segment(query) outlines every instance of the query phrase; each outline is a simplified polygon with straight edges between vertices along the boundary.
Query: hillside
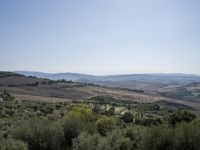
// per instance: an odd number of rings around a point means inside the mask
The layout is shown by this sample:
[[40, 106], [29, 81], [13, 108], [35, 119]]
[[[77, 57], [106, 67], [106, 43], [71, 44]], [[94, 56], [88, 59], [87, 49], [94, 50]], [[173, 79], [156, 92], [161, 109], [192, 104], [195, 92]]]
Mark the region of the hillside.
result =
[[[16, 74], [11, 75], [13, 76], [9, 76], [0, 77], [0, 90], [1, 94], [5, 90], [14, 95], [17, 99], [24, 100], [48, 101], [66, 101], [70, 102], [73, 101], [92, 100], [96, 97], [109, 97], [113, 100], [118, 102], [129, 103], [145, 103], [161, 101], [166, 101], [188, 106], [193, 108], [200, 111], [200, 103], [198, 102], [183, 100], [185, 99], [169, 98], [156, 94], [151, 93], [151, 94], [140, 91], [120, 88], [103, 87], [98, 85], [90, 84], [75, 82], [61, 80], [59, 81], [55, 81], [47, 79], [43, 79], [34, 77], [26, 77], [22, 75]], [[1, 76], [4, 74], [1, 71]]]
[[92, 83], [97, 84], [103, 86], [113, 87], [124, 88], [134, 89], [143, 90], [146, 92], [156, 92], [163, 88], [170, 87], [177, 87], [189, 84], [195, 82], [200, 82], [200, 76], [196, 75], [188, 74], [138, 74], [120, 75], [100, 76], [95, 76], [82, 74], [72, 73], [48, 73], [36, 72], [20, 71], [16, 71], [16, 73], [22, 74], [26, 76], [33, 76], [41, 78], [47, 78], [53, 80], [57, 80], [64, 79], [69, 81], [70, 80], [75, 82], [88, 83]]
[[191, 83], [187, 85], [177, 87], [165, 88], [160, 90], [160, 92], [163, 96], [167, 96], [167, 97], [183, 99], [189, 101], [191, 101], [200, 102], [200, 82], [193, 82], [195, 83]]
[[[19, 74], [4, 72], [0, 72], [0, 149], [39, 150], [56, 150], [60, 149], [87, 150], [96, 150], [101, 150], [108, 146], [106, 150], [116, 149], [119, 150], [130, 150], [134, 149], [141, 150], [149, 150], [149, 143], [153, 144], [150, 149], [155, 150], [154, 145], [163, 145], [161, 149], [165, 149], [166, 145], [166, 140], [168, 145], [174, 149], [181, 149], [184, 143], [192, 142], [188, 149], [199, 149], [199, 144], [200, 122], [199, 124], [200, 106], [199, 101], [192, 101], [176, 95], [172, 96], [168, 95], [160, 96], [164, 93], [159, 94], [147, 93], [141, 90], [104, 87], [97, 85], [61, 80], [58, 81], [33, 77], [26, 77]], [[196, 82], [183, 86], [188, 90], [199, 90], [200, 84]], [[180, 142], [177, 147], [177, 141], [183, 141], [179, 139], [187, 139], [187, 142]], [[160, 141], [158, 144], [154, 141]]]

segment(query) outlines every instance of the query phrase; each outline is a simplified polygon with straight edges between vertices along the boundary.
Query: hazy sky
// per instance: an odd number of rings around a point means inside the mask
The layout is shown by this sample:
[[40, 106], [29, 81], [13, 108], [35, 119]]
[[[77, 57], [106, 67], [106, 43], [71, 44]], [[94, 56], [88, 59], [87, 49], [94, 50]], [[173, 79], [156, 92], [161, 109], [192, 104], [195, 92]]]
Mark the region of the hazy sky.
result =
[[0, 70], [30, 70], [48, 72], [75, 72], [91, 74], [114, 74], [137, 73], [196, 73], [200, 74], [200, 0], [31, 0], [0, 0]]

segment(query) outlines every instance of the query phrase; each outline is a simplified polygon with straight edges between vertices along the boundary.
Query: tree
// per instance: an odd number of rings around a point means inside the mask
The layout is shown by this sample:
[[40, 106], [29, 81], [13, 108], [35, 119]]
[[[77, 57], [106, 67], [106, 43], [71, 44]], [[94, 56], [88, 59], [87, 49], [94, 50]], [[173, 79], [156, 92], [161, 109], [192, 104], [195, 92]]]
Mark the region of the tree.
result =
[[115, 118], [111, 117], [107, 117], [105, 116], [103, 117], [98, 120], [97, 121], [97, 128], [100, 134], [104, 136], [105, 136], [107, 132], [112, 130], [115, 129], [116, 125], [117, 122]]
[[76, 118], [66, 118], [62, 121], [62, 125], [64, 133], [65, 140], [64, 143], [64, 147], [71, 147], [72, 145], [72, 139], [77, 138], [75, 137], [79, 137], [78, 136], [82, 130], [84, 125], [83, 121], [80, 120]]
[[122, 116], [121, 118], [125, 123], [129, 123], [133, 122], [133, 114], [129, 112], [125, 112]]
[[159, 118], [146, 118], [140, 119], [142, 118], [139, 118], [135, 119], [135, 124], [138, 125], [149, 126], [153, 126], [162, 124], [161, 119]]
[[23, 141], [12, 139], [1, 139], [0, 142], [0, 149], [3, 150], [28, 150], [28, 144], [24, 143]]
[[146, 130], [146, 132], [144, 132], [142, 139], [142, 143], [141, 145], [143, 150], [169, 150], [173, 148], [173, 130], [172, 128], [168, 128], [160, 126], [154, 126], [156, 127], [152, 127]]
[[22, 140], [28, 143], [30, 150], [59, 150], [64, 139], [64, 135], [63, 130], [61, 126], [58, 122], [51, 122], [47, 120], [41, 119], [43, 120], [37, 119], [32, 119], [32, 120], [25, 122], [22, 123], [19, 128], [15, 130], [14, 137], [17, 139]]
[[102, 109], [100, 104], [95, 104], [92, 109], [94, 113], [99, 114], [102, 112]]
[[2, 100], [5, 101], [12, 101], [16, 98], [14, 97], [9, 93], [5, 90], [3, 93], [3, 94], [0, 95], [0, 98], [4, 99]]
[[115, 114], [115, 109], [116, 108], [112, 107], [108, 109], [107, 113], [110, 117], [111, 116]]
[[82, 132], [84, 133], [81, 133], [78, 137], [73, 140], [73, 150], [98, 150], [97, 147], [97, 146], [99, 143], [99, 142], [101, 139], [100, 135], [97, 134], [91, 135], [86, 132]]
[[114, 130], [107, 135], [106, 137], [106, 141], [107, 141], [110, 148], [109, 150], [131, 150], [132, 148], [132, 144], [130, 138], [125, 136], [124, 131], [123, 129], [117, 129], [115, 130]]
[[188, 122], [186, 123], [190, 122], [196, 118], [196, 117], [193, 113], [186, 111], [177, 111], [173, 113], [166, 117], [166, 119], [170, 125], [174, 126], [178, 123], [183, 122]]
[[132, 145], [132, 149], [135, 150], [133, 149], [138, 149], [140, 144], [141, 138], [141, 132], [140, 128], [132, 127], [127, 127], [125, 130], [125, 137], [126, 137], [130, 138]]
[[92, 109], [88, 106], [84, 104], [78, 104], [80, 105], [73, 106], [71, 110], [68, 112], [66, 117], [69, 119], [72, 118], [76, 118], [84, 122], [92, 121], [95, 120], [95, 116], [93, 114]]
[[178, 150], [197, 150], [199, 149], [200, 139], [200, 122], [194, 122], [192, 123], [188, 123], [190, 124], [184, 123], [180, 124], [176, 127], [175, 132], [175, 149]]
[[109, 133], [107, 136], [103, 137], [98, 134], [91, 135], [85, 132], [81, 133], [77, 138], [73, 140], [73, 150], [131, 150], [132, 144], [130, 138], [124, 136], [124, 134], [123, 130], [114, 130], [113, 132], [109, 132]]

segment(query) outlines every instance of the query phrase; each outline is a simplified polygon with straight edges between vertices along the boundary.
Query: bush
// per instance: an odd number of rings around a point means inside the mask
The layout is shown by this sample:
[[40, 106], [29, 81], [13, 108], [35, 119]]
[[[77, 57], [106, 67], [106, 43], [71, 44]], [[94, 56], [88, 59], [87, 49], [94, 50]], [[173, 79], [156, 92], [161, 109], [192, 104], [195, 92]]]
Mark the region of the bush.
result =
[[115, 129], [116, 125], [117, 122], [115, 118], [111, 117], [107, 117], [105, 116], [101, 118], [97, 121], [97, 128], [100, 134], [104, 136], [106, 135], [106, 133], [114, 129]]
[[190, 122], [196, 118], [196, 117], [193, 113], [186, 111], [178, 111], [176, 112], [175, 112], [166, 117], [166, 119], [170, 125], [174, 126], [178, 123], [183, 122], [188, 122], [186, 123]]
[[101, 137], [101, 136], [97, 134], [91, 135], [85, 132], [81, 133], [77, 138], [73, 140], [73, 150], [131, 150], [132, 146], [132, 144], [130, 138], [124, 136], [124, 134], [123, 130], [114, 130], [114, 131], [109, 133], [106, 137]]
[[64, 133], [65, 140], [64, 145], [66, 147], [71, 147], [72, 145], [72, 139], [76, 138], [79, 135], [83, 128], [83, 124], [84, 125], [82, 121], [76, 118], [66, 118], [62, 121], [62, 125]]
[[111, 116], [115, 115], [115, 109], [116, 108], [113, 107], [109, 108], [109, 110], [107, 112], [108, 115]]
[[142, 139], [142, 143], [141, 145], [143, 150], [189, 150], [199, 150], [200, 138], [200, 122], [196, 121], [197, 122], [187, 123], [184, 122], [175, 126], [175, 128], [171, 127], [169, 128], [160, 126], [154, 127], [149, 128], [143, 135]]
[[146, 132], [144, 132], [142, 139], [142, 143], [141, 145], [143, 150], [170, 150], [172, 148], [173, 142], [173, 130], [170, 128], [168, 128], [160, 126], [155, 126], [157, 127], [152, 127], [146, 130]]
[[3, 101], [14, 101], [15, 97], [14, 97], [6, 91], [4, 91], [3, 94], [0, 95], [0, 99], [1, 97]]
[[103, 112], [103, 111], [100, 104], [95, 104], [92, 109], [94, 113], [99, 114]]
[[191, 123], [189, 124], [183, 123], [177, 126], [175, 132], [175, 149], [178, 150], [198, 150], [200, 145], [200, 122], [198, 123]]
[[159, 119], [161, 118], [145, 118], [141, 119], [135, 119], [135, 124], [138, 125], [149, 126], [153, 126], [162, 124], [161, 120]]
[[117, 129], [119, 130], [114, 130], [107, 135], [106, 139], [108, 142], [109, 147], [110, 145], [110, 150], [130, 150], [132, 149], [132, 145], [131, 141], [129, 137], [125, 137], [124, 132], [125, 131], [121, 130]]
[[14, 138], [22, 140], [28, 143], [30, 150], [59, 150], [64, 139], [64, 135], [63, 130], [60, 124], [56, 122], [52, 122], [45, 120], [34, 119], [27, 122], [23, 122], [14, 134]]
[[132, 127], [127, 127], [125, 130], [125, 137], [126, 137], [130, 138], [132, 145], [132, 149], [138, 149], [140, 145], [141, 137], [140, 133], [141, 135], [141, 130], [140, 129], [135, 127], [136, 128]]
[[28, 144], [24, 143], [23, 141], [11, 139], [1, 139], [0, 144], [0, 149], [3, 150], [28, 150]]
[[75, 118], [80, 120], [84, 122], [93, 121], [95, 120], [95, 116], [93, 114], [92, 109], [88, 106], [84, 104], [78, 104], [80, 105], [73, 106], [71, 110], [67, 113], [67, 118]]
[[133, 114], [129, 112], [125, 112], [122, 116], [121, 119], [126, 123], [132, 123], [133, 121]]
[[98, 134], [91, 135], [85, 132], [81, 133], [78, 137], [79, 138], [75, 138], [73, 141], [73, 150], [97, 150], [97, 146], [101, 138]]

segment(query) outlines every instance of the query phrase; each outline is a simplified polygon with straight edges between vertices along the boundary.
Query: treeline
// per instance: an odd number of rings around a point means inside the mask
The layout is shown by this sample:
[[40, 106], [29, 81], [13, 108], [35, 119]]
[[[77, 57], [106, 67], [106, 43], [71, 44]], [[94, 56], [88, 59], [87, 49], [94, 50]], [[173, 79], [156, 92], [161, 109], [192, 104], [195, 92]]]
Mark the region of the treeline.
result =
[[[34, 86], [33, 87], [37, 86], [52, 85], [60, 84], [65, 83], [66, 88], [81, 87], [85, 87], [83, 86], [91, 85], [89, 84], [76, 82], [70, 81], [72, 80], [68, 81], [64, 80], [65, 79], [59, 80], [55, 80], [57, 81], [46, 79], [38, 78], [30, 76], [29, 75], [29, 79], [32, 79], [30, 78], [35, 79], [31, 81], [31, 80], [27, 82], [17, 83], [19, 84], [15, 83], [6, 83], [0, 84], [0, 86], [16, 87], [30, 86]], [[34, 80], [37, 79], [37, 81]]]
[[[199, 150], [200, 138], [200, 121], [195, 115], [187, 111], [174, 111], [158, 118], [154, 117], [148, 118], [144, 115], [138, 114], [137, 115], [129, 108], [127, 108], [126, 112], [120, 114], [116, 113], [118, 108], [113, 106], [111, 107], [105, 112], [104, 105], [89, 103], [74, 103], [70, 104], [66, 103], [43, 103], [23, 101], [17, 101], [13, 99], [9, 100], [8, 99], [13, 97], [7, 93], [3, 93], [8, 96], [0, 104], [0, 149], [3, 150]], [[147, 123], [137, 123], [137, 120], [139, 120]], [[157, 123], [151, 123], [153, 119]]]

